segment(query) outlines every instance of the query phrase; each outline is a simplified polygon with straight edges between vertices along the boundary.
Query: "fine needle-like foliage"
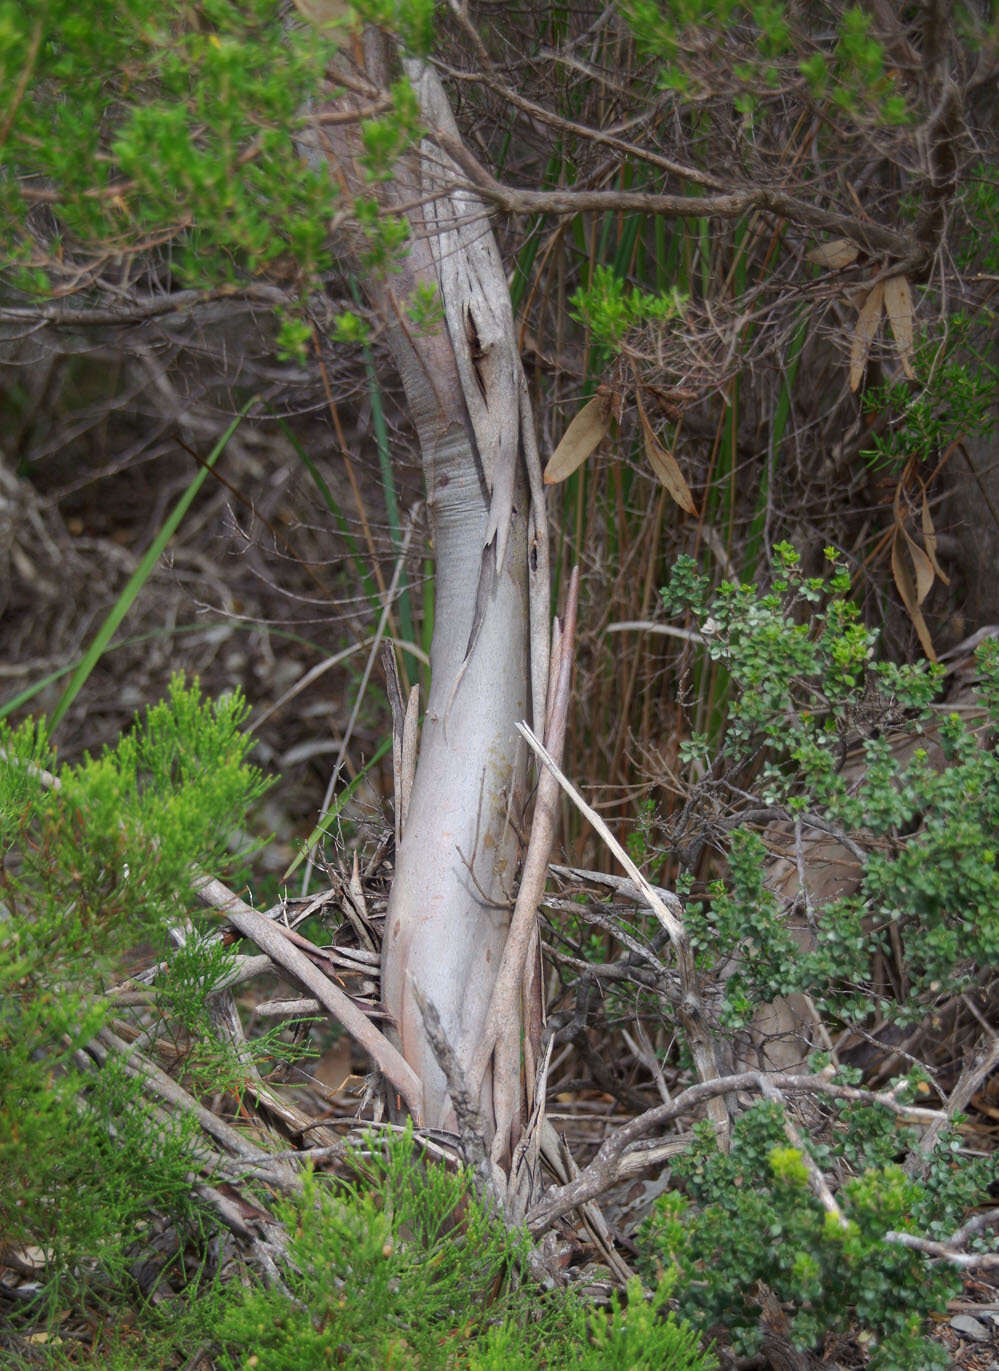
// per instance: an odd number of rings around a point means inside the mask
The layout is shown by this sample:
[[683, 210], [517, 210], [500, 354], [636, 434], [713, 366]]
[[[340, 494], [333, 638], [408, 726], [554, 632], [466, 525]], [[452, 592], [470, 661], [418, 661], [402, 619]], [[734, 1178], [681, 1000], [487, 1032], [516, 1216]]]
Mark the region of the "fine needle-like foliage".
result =
[[[181, 1112], [151, 1112], [138, 1077], [90, 1050], [96, 1035], [111, 1019], [115, 1006], [102, 993], [124, 976], [130, 949], [169, 947], [168, 930], [185, 926], [193, 906], [192, 881], [200, 871], [231, 865], [230, 838], [265, 785], [259, 772], [244, 762], [250, 741], [239, 729], [247, 711], [238, 693], [211, 704], [177, 676], [166, 700], [150, 707], [117, 746], [71, 766], [60, 766], [42, 723], [0, 724], [0, 819], [3, 853], [0, 911], [0, 1234], [14, 1249], [35, 1251], [43, 1277], [36, 1298], [54, 1310], [68, 1287], [117, 1285], [137, 1236], [159, 1213], [186, 1231], [204, 1222], [203, 1208], [191, 1188], [194, 1123]], [[181, 957], [164, 983], [166, 1008], [206, 1023], [206, 998], [226, 969], [225, 958], [207, 948], [186, 971]]]
[[694, 1328], [666, 1311], [672, 1280], [658, 1282], [656, 1296], [649, 1302], [637, 1278], [629, 1286], [626, 1302], [615, 1297], [609, 1311], [589, 1310], [583, 1301], [560, 1294], [542, 1295], [527, 1274], [525, 1236], [510, 1232], [476, 1197], [470, 1173], [420, 1161], [409, 1133], [353, 1158], [358, 1180], [334, 1192], [307, 1174], [301, 1196], [279, 1211], [290, 1232], [290, 1295], [254, 1286], [232, 1296], [218, 1331], [227, 1351], [219, 1363], [229, 1371], [322, 1371], [333, 1364], [354, 1371], [380, 1371], [384, 1367], [430, 1371], [678, 1371], [716, 1371], [716, 1358], [701, 1350]]

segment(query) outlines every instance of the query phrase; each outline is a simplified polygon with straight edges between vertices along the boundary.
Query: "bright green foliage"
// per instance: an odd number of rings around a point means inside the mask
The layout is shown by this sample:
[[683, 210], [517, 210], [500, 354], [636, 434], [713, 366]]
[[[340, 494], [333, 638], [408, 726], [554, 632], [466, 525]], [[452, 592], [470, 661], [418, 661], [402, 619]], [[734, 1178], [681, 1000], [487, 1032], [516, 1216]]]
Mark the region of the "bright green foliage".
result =
[[58, 768], [41, 724], [30, 721], [16, 730], [0, 724], [0, 836], [6, 856], [6, 902], [21, 913], [7, 928], [5, 967], [27, 988], [70, 970], [81, 957], [92, 984], [103, 961], [143, 938], [158, 935], [170, 921], [184, 917], [191, 904], [190, 884], [197, 869], [218, 870], [232, 863], [227, 840], [265, 784], [259, 772], [243, 763], [251, 741], [239, 731], [247, 710], [238, 692], [207, 706], [196, 689], [175, 676], [167, 699], [151, 707], [115, 748], [73, 766]]
[[404, 150], [418, 135], [420, 130], [419, 109], [415, 92], [407, 80], [402, 79], [392, 85], [393, 109], [387, 117], [364, 120], [361, 129], [361, 140], [365, 151], [362, 159], [367, 179], [373, 183], [392, 179], [397, 160]]
[[[36, 1319], [97, 1288], [106, 1300], [135, 1294], [128, 1277], [134, 1248], [156, 1216], [168, 1215], [179, 1231], [196, 1243], [213, 1226], [206, 1208], [191, 1188], [194, 1127], [185, 1118], [157, 1119], [151, 1115], [138, 1083], [114, 1063], [90, 1074], [77, 1068], [72, 1052], [99, 1026], [97, 1017], [78, 997], [61, 995], [44, 1000], [22, 1013], [6, 1007], [0, 1020], [0, 1184], [0, 1229], [11, 1246], [38, 1248], [45, 1254], [44, 1278], [36, 1308], [23, 1311]], [[67, 1030], [68, 1044], [58, 1043], [48, 1033], [61, 1022]]]
[[[0, 180], [0, 264], [20, 263], [16, 284], [29, 293], [47, 293], [51, 268], [67, 254], [76, 258], [147, 250], [150, 245], [170, 243], [169, 269], [174, 279], [197, 287], [239, 282], [263, 273], [278, 257], [293, 263], [301, 289], [308, 289], [331, 264], [326, 240], [341, 195], [322, 160], [305, 158], [296, 140], [310, 101], [320, 98], [343, 28], [318, 30], [296, 17], [284, 17], [278, 0], [212, 0], [164, 5], [148, 0], [0, 0], [0, 85], [6, 93], [0, 113], [0, 137], [7, 174]], [[372, 181], [389, 177], [394, 160], [417, 134], [415, 96], [406, 80], [392, 87], [393, 108], [360, 126], [366, 170]], [[396, 26], [413, 50], [424, 51], [431, 33], [432, 5], [427, 0], [364, 6], [376, 20]], [[56, 225], [55, 237], [29, 230], [29, 212], [41, 198]], [[406, 236], [396, 221], [387, 244], [380, 224], [373, 227], [380, 265]], [[304, 340], [286, 320], [280, 342], [285, 355], [297, 355]]]
[[[695, 737], [686, 755], [711, 760], [711, 785], [723, 779], [807, 825], [812, 814], [865, 852], [854, 893], [815, 909], [815, 947], [803, 952], [784, 926], [784, 908], [764, 883], [764, 844], [754, 833], [735, 831], [731, 841], [728, 878], [711, 884], [708, 900], [688, 907], [690, 932], [704, 955], [736, 958], [740, 965], [725, 987], [729, 1022], [744, 1022], [758, 1005], [793, 990], [805, 991], [840, 1015], [865, 1017], [880, 994], [870, 983], [870, 965], [879, 952], [893, 962], [899, 943], [904, 951], [895, 1003], [880, 999], [880, 1011], [902, 1018], [920, 1017], [931, 997], [967, 987], [978, 966], [992, 964], [999, 953], [999, 764], [993, 744], [999, 651], [989, 642], [978, 652], [984, 717], [972, 721], [927, 710], [940, 678], [935, 669], [874, 663], [875, 639], [846, 595], [849, 577], [834, 566], [830, 580], [802, 577], [793, 548], [774, 549], [784, 566], [769, 594], [726, 582], [712, 593], [689, 559], [681, 559], [664, 599], [670, 609], [689, 608], [701, 622], [709, 657], [728, 670], [734, 689], [724, 735], [717, 743]], [[865, 759], [861, 773], [846, 780], [842, 765], [852, 747]]]
[[[784, 6], [771, 0], [753, 0], [744, 6], [736, 0], [690, 0], [662, 6], [654, 0], [622, 0], [621, 6], [643, 54], [661, 61], [660, 83], [663, 87], [686, 93], [696, 91], [696, 83], [687, 54], [691, 43], [696, 40], [699, 47], [716, 44], [711, 54], [720, 60], [729, 35], [748, 27], [751, 48], [766, 57], [778, 56], [787, 50], [790, 35]], [[751, 64], [746, 62], [747, 75]]]
[[989, 163], [979, 163], [972, 171], [964, 197], [965, 232], [961, 235], [956, 247], [956, 259], [962, 269], [974, 268], [989, 273], [999, 272], [999, 195]]
[[665, 1313], [664, 1307], [672, 1292], [672, 1279], [661, 1279], [652, 1301], [646, 1301], [638, 1278], [629, 1281], [627, 1306], [616, 1297], [612, 1299], [610, 1316], [595, 1311], [587, 1317], [591, 1341], [561, 1363], [567, 1368], [577, 1367], [584, 1371], [679, 1371], [683, 1368], [708, 1368], [715, 1365], [713, 1357], [700, 1353], [697, 1333], [691, 1325], [678, 1319], [673, 1312]]
[[468, 1174], [419, 1162], [408, 1135], [388, 1143], [383, 1153], [358, 1161], [359, 1181], [345, 1192], [332, 1193], [315, 1178], [306, 1178], [303, 1196], [282, 1211], [291, 1236], [288, 1281], [294, 1303], [278, 1292], [257, 1287], [238, 1292], [219, 1329], [231, 1371], [325, 1371], [331, 1364], [357, 1371], [387, 1367], [431, 1371], [465, 1367], [470, 1371], [558, 1371], [713, 1371], [715, 1358], [700, 1352], [696, 1332], [663, 1310], [670, 1288], [664, 1283], [649, 1304], [636, 1280], [629, 1289], [627, 1305], [615, 1300], [609, 1315], [564, 1296], [543, 1296], [524, 1278], [525, 1242], [513, 1235], [477, 1201]]
[[407, 316], [419, 334], [429, 336], [438, 333], [444, 322], [444, 313], [443, 306], [437, 285], [421, 281], [417, 285], [406, 309]]
[[641, 54], [659, 63], [659, 85], [692, 98], [712, 90], [714, 75], [726, 86], [733, 85], [734, 105], [747, 116], [769, 92], [803, 84], [814, 101], [851, 117], [889, 125], [908, 122], [907, 104], [896, 87], [896, 74], [886, 69], [884, 48], [870, 33], [871, 19], [860, 6], [826, 5], [821, 17], [809, 11], [807, 27], [793, 7], [780, 0], [684, 0], [664, 5], [656, 0], [620, 0]]
[[886, 125], [906, 123], [909, 117], [904, 97], [895, 91], [894, 78], [886, 72], [884, 48], [871, 34], [871, 17], [859, 5], [844, 9], [831, 61], [822, 53], [817, 53], [799, 64], [814, 97], [826, 97], [843, 112], [856, 116], [869, 111]]
[[415, 56], [426, 56], [432, 44], [434, 35], [434, 13], [436, 0], [355, 0], [352, 7], [365, 22], [377, 25], [395, 34], [409, 54]]
[[667, 321], [682, 313], [685, 298], [674, 288], [664, 294], [655, 294], [636, 288], [628, 289], [619, 275], [609, 267], [598, 265], [594, 270], [590, 287], [579, 287], [571, 299], [573, 316], [589, 328], [597, 342], [613, 348], [630, 328], [651, 321]]
[[926, 334], [916, 350], [914, 361], [917, 384], [901, 378], [868, 389], [863, 396], [864, 411], [888, 418], [884, 430], [872, 432], [870, 447], [862, 455], [876, 465], [885, 465], [896, 471], [911, 459], [924, 464], [938, 462], [958, 444], [970, 436], [984, 441], [996, 426], [994, 399], [999, 387], [999, 369], [984, 355], [976, 355], [972, 366], [966, 362], [972, 347], [972, 320], [956, 312], [947, 318], [946, 339]]
[[[239, 730], [246, 711], [238, 694], [210, 705], [176, 677], [166, 700], [150, 708], [117, 747], [73, 766], [58, 766], [42, 724], [0, 725], [0, 834], [3, 861], [0, 890], [0, 1229], [7, 1241], [41, 1246], [49, 1258], [43, 1299], [55, 1302], [66, 1285], [108, 1280], [136, 1238], [136, 1226], [166, 1208], [184, 1226], [200, 1222], [200, 1205], [190, 1197], [191, 1132], [185, 1120], [152, 1121], [132, 1079], [112, 1063], [99, 1072], [78, 1055], [110, 1017], [112, 1006], [98, 997], [125, 951], [140, 944], [165, 945], [167, 927], [187, 918], [194, 902], [190, 886], [197, 871], [231, 866], [228, 839], [264, 786], [258, 771], [244, 764], [249, 741]], [[193, 1030], [207, 993], [228, 968], [228, 956], [219, 951], [192, 959], [181, 954], [164, 984], [164, 1008]]]
[[[792, 1312], [791, 1335], [798, 1348], [821, 1347], [826, 1334], [865, 1333], [872, 1339], [871, 1371], [924, 1371], [947, 1364], [945, 1351], [924, 1337], [925, 1320], [961, 1288], [959, 1272], [910, 1249], [882, 1241], [887, 1231], [925, 1234], [954, 1231], [965, 1205], [978, 1199], [989, 1179], [985, 1163], [954, 1165], [947, 1143], [939, 1148], [925, 1180], [912, 1180], [892, 1159], [905, 1143], [887, 1110], [843, 1110], [831, 1146], [808, 1146], [825, 1172], [839, 1170], [844, 1177], [837, 1196], [846, 1225], [827, 1213], [810, 1189], [802, 1153], [788, 1145], [781, 1106], [762, 1101], [742, 1115], [734, 1126], [730, 1152], [720, 1151], [708, 1127], [673, 1171], [689, 1199], [674, 1192], [662, 1198], [640, 1239], [649, 1270], [673, 1269], [677, 1281], [674, 1293], [684, 1315], [703, 1328], [721, 1322], [740, 1351], [753, 1352], [759, 1345], [759, 1283]], [[843, 1166], [847, 1157], [856, 1171], [852, 1176]]]
[[30, 194], [22, 198], [20, 177], [29, 178], [26, 189], [45, 187], [55, 196], [52, 207], [68, 246], [129, 249], [167, 230], [173, 239], [172, 270], [193, 283], [231, 281], [290, 251], [307, 277], [326, 263], [324, 243], [336, 195], [330, 179], [297, 157], [293, 137], [298, 112], [317, 89], [334, 46], [305, 25], [281, 26], [275, 0], [225, 1], [165, 7], [145, 0], [88, 0], [83, 5], [62, 0], [5, 3], [0, 12], [0, 63], [7, 92], [25, 83], [23, 98], [7, 109], [11, 122], [3, 155], [9, 171], [2, 183], [4, 251], [27, 262], [32, 256], [31, 237], [23, 230]]

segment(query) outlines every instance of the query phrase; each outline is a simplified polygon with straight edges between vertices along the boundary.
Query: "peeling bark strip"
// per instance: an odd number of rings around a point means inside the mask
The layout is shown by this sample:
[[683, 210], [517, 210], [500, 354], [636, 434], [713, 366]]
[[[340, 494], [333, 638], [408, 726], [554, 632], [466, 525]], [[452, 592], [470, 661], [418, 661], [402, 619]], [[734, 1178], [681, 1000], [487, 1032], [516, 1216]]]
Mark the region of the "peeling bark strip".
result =
[[[541, 469], [506, 278], [496, 241], [480, 198], [462, 188], [459, 167], [434, 143], [424, 140], [420, 156], [422, 191], [428, 197], [425, 217], [445, 318], [474, 440], [478, 467], [490, 500], [472, 631], [465, 655], [470, 655], [485, 606], [504, 567], [518, 478], [527, 474], [530, 501], [529, 572], [541, 561], [532, 577], [531, 604], [543, 610], [540, 623], [532, 616], [531, 652], [532, 718], [543, 727], [544, 693], [547, 687], [548, 611], [547, 541]], [[436, 70], [422, 62], [404, 64], [428, 126], [445, 131], [452, 142], [460, 144], [460, 135]]]
[[[400, 163], [393, 182], [379, 191], [387, 210], [405, 206], [413, 234], [395, 272], [380, 281], [367, 274], [362, 284], [381, 318], [417, 429], [436, 564], [434, 639], [431, 646], [431, 685], [418, 759], [399, 845], [383, 950], [383, 993], [405, 1058], [422, 1084], [422, 1120], [426, 1126], [450, 1126], [455, 1114], [420, 1005], [432, 1006], [439, 1029], [466, 1075], [480, 1039], [507, 939], [517, 879], [518, 837], [509, 817], [519, 820], [525, 801], [526, 753], [514, 726], [528, 714], [543, 728], [548, 654], [548, 558], [540, 465], [503, 267], [484, 209], [476, 195], [455, 186], [454, 164], [427, 141]], [[522, 1021], [519, 1012], [506, 1023], [478, 1090], [478, 1109], [492, 1140], [498, 1118], [504, 1120], [503, 1160], [520, 1129]], [[460, 138], [436, 72], [420, 62], [405, 64], [428, 125], [448, 128], [452, 142]], [[338, 178], [349, 187], [361, 187], [356, 134], [346, 125], [326, 123], [317, 134]], [[445, 324], [436, 335], [415, 339], [406, 325], [406, 304], [417, 287], [430, 284], [440, 292]], [[388, 49], [370, 32], [364, 40], [367, 81], [388, 84]]]

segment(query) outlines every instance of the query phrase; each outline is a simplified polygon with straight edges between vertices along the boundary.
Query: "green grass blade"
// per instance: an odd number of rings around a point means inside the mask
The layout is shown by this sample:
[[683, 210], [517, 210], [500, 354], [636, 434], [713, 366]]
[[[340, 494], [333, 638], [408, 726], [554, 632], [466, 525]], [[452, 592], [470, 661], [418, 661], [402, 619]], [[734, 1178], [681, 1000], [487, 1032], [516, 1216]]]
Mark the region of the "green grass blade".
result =
[[284, 420], [277, 418], [278, 426], [288, 440], [293, 450], [312, 480], [322, 500], [343, 537], [362, 584], [364, 595], [375, 612], [380, 612], [381, 605], [376, 585], [359, 551], [356, 540], [328, 485], [312, 459]]
[[67, 686], [50, 719], [50, 732], [54, 731], [74, 701], [146, 582], [169, 541], [175, 532], [214, 464], [258, 397], [254, 396], [242, 408], [228, 427], [171, 512], [95, 636]]

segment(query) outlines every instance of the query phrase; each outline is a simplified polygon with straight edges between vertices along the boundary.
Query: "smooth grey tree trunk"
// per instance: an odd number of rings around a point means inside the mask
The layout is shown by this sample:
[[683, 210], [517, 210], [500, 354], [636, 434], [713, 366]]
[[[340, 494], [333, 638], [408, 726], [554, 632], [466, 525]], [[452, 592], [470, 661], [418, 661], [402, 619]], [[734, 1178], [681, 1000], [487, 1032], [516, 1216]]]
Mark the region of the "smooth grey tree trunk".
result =
[[[435, 568], [435, 610], [430, 687], [416, 771], [397, 857], [383, 952], [383, 992], [403, 1054], [423, 1082], [423, 1125], [453, 1126], [454, 1114], [447, 1082], [427, 1033], [421, 999], [432, 1006], [463, 1074], [471, 1071], [504, 949], [517, 882], [521, 827], [525, 821], [525, 751], [514, 726], [525, 718], [541, 731], [547, 682], [548, 568], [540, 468], [505, 276], [487, 217], [438, 146], [428, 140], [404, 163], [384, 198], [405, 206], [413, 234], [398, 271], [363, 283], [383, 322], [419, 439]], [[523, 998], [510, 1014], [480, 1081], [467, 1082], [497, 1161], [508, 1159], [520, 1129]], [[423, 64], [406, 64], [429, 129], [459, 137], [437, 75]], [[446, 321], [430, 337], [416, 337], [405, 309], [418, 285], [437, 287]], [[357, 185], [356, 147], [344, 133], [324, 140], [338, 173]], [[371, 80], [385, 84], [384, 56], [369, 38], [366, 62]]]

